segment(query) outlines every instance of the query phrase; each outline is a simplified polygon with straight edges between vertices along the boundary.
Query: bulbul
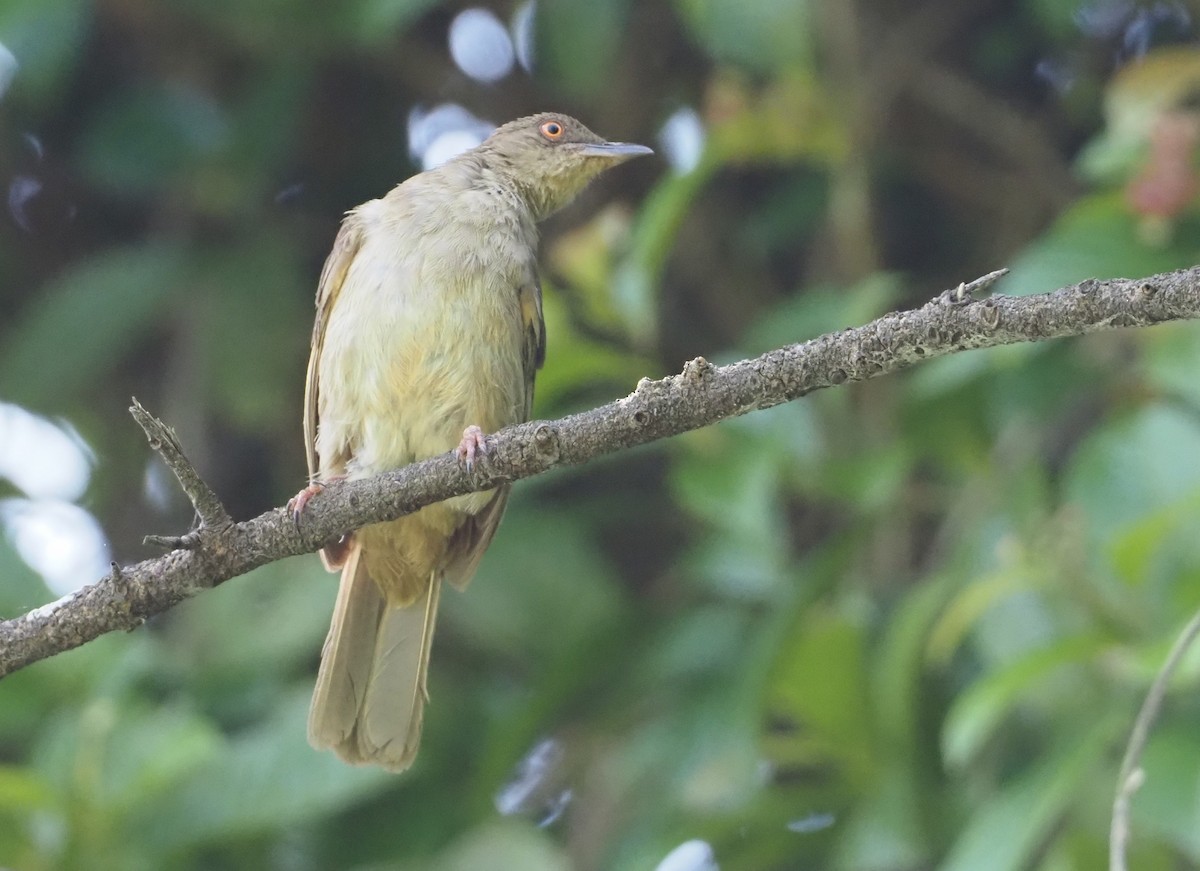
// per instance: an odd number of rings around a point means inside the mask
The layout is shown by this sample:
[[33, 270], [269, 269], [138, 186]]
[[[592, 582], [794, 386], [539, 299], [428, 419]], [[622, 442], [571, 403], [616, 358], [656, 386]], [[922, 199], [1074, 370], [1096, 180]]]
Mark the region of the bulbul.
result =
[[[479, 146], [438, 167], [409, 178], [382, 198], [370, 201], [348, 212], [320, 277], [306, 386], [304, 428], [310, 483], [291, 503], [298, 513], [326, 481], [370, 476], [454, 449], [468, 466], [486, 446], [483, 434], [529, 419], [536, 371], [544, 361], [545, 335], [537, 267], [537, 223], [569, 202], [596, 174], [651, 149], [601, 139], [578, 121], [562, 114], [541, 114], [507, 123]], [[442, 583], [465, 588], [495, 533], [510, 490], [505, 486], [446, 500], [394, 521], [367, 526], [322, 549], [325, 567], [341, 571], [340, 586], [309, 715], [309, 740], [317, 749], [329, 748], [348, 763], [373, 763], [397, 772], [412, 764], [420, 740], [429, 656]]]

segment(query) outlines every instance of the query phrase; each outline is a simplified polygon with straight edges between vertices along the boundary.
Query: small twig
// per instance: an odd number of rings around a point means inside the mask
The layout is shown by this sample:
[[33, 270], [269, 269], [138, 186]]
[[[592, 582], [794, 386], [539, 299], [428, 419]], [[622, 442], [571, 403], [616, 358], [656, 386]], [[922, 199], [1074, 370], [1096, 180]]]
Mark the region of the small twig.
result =
[[[169, 427], [148, 412], [137, 399], [133, 398], [129, 411], [146, 435], [152, 449], [159, 455], [174, 474], [198, 515], [201, 529], [223, 530], [232, 525], [232, 519], [215, 493], [203, 480], [185, 455], [176, 433]], [[181, 537], [159, 536], [146, 536], [145, 543], [172, 548], [195, 547], [197, 538], [190, 535]]]
[[960, 305], [973, 301], [977, 295], [989, 289], [1010, 271], [1006, 268], [994, 271], [969, 282], [960, 283], [957, 287], [943, 292], [934, 300], [943, 304]]
[[200, 536], [194, 531], [182, 536], [162, 535], [150, 534], [143, 536], [143, 545], [167, 551], [180, 549], [184, 550], [193, 549], [200, 544]]
[[999, 280], [1008, 274], [1010, 270], [1007, 268], [1001, 268], [962, 285], [965, 294], [972, 297], [985, 291], [989, 291]]
[[1135, 720], [1119, 773], [1110, 829], [1110, 871], [1127, 871], [1126, 856], [1130, 832], [1130, 814], [1132, 798], [1145, 780], [1144, 770], [1140, 766], [1141, 757], [1147, 743], [1150, 731], [1159, 713], [1171, 679], [1185, 654], [1200, 633], [1200, 610], [1192, 617], [1175, 642], [1166, 660], [1151, 686]]

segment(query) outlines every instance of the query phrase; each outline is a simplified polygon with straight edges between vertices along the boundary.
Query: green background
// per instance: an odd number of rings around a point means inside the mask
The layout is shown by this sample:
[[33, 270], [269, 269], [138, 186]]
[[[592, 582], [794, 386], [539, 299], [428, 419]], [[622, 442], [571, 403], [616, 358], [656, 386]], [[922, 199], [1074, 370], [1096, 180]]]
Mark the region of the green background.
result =
[[[401, 776], [347, 767], [304, 743], [305, 711], [336, 585], [313, 556], [286, 560], [204, 594], [128, 635], [110, 636], [0, 681], [0, 867], [19, 869], [649, 869], [687, 839], [707, 840], [722, 869], [989, 870], [1102, 868], [1117, 761], [1136, 708], [1176, 633], [1200, 601], [1200, 327], [1180, 324], [1025, 347], [966, 353], [517, 485], [507, 518], [470, 591], [445, 595], [433, 660], [424, 743], [415, 768]], [[10, 189], [10, 212], [0, 214], [0, 399], [73, 424], [95, 453], [93, 481], [79, 503], [100, 519], [120, 562], [150, 557], [141, 535], [185, 531], [191, 512], [177, 493], [164, 505], [147, 498], [148, 447], [125, 411], [133, 394], [176, 429], [192, 459], [239, 519], [281, 504], [305, 482], [299, 416], [316, 278], [342, 212], [412, 174], [404, 123], [411, 108], [455, 101], [494, 123], [546, 108], [571, 112], [607, 137], [658, 145], [658, 129], [678, 108], [695, 108], [708, 132], [699, 166], [680, 173], [658, 156], [614, 170], [545, 227], [542, 254], [550, 348], [534, 414], [550, 418], [617, 397], [699, 355], [727, 361], [869, 320], [1005, 265], [1014, 269], [999, 291], [1032, 294], [1091, 276], [1140, 276], [1200, 261], [1191, 146], [1163, 144], [1162, 112], [1186, 128], [1200, 75], [1190, 24], [1169, 5], [859, 0], [543, 0], [534, 10], [535, 67], [484, 86], [451, 63], [445, 35], [458, 5], [412, 0], [0, 0], [0, 40], [22, 64], [0, 104], [0, 177]], [[1134, 801], [1134, 868], [1200, 868], [1200, 655], [1186, 659], [1146, 753], [1147, 783]], [[0, 615], [13, 616], [54, 597], [0, 541]], [[1155, 218], [1134, 186], [1174, 167], [1183, 201]], [[553, 764], [521, 800], [496, 801], [541, 741]], [[19, 178], [38, 183], [36, 195], [11, 198]]]

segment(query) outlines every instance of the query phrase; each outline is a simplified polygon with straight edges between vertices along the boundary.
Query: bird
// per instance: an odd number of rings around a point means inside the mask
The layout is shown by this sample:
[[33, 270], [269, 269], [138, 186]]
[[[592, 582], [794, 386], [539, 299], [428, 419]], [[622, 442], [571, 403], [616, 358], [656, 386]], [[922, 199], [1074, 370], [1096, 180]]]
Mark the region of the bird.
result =
[[[488, 450], [487, 433], [530, 419], [535, 375], [545, 359], [546, 339], [537, 264], [538, 222], [567, 204], [601, 172], [652, 150], [642, 145], [604, 140], [568, 114], [540, 113], [504, 124], [478, 146], [400, 183], [385, 195], [348, 211], [320, 275], [304, 399], [304, 434], [310, 483], [289, 502], [297, 519], [328, 482], [371, 476], [453, 450], [468, 469]], [[495, 533], [509, 496], [508, 484], [430, 505], [400, 519], [366, 526], [321, 549], [324, 567], [342, 573], [331, 623], [323, 649], [308, 721], [309, 742], [352, 764], [371, 764], [399, 773], [413, 764], [421, 736], [429, 659], [442, 584], [465, 589]]]

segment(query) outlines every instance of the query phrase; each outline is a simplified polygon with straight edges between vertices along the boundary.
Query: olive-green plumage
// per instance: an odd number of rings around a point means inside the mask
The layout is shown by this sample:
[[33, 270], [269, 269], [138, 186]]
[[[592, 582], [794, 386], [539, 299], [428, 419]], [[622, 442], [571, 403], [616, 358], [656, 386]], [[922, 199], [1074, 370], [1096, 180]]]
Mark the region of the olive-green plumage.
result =
[[[434, 169], [412, 177], [384, 196], [348, 212], [321, 275], [305, 398], [305, 437], [312, 485], [296, 499], [298, 511], [324, 480], [369, 476], [456, 448], [469, 459], [480, 444], [479, 434], [529, 419], [535, 373], [544, 356], [545, 338], [536, 265], [537, 222], [569, 202], [597, 173], [650, 149], [602, 140], [573, 118], [543, 113], [503, 125], [483, 144]], [[367, 526], [321, 553], [327, 567], [343, 572], [331, 627], [324, 649], [309, 721], [310, 742], [354, 763], [373, 763], [398, 772], [413, 763], [420, 736], [428, 661], [442, 580], [462, 589], [469, 581], [501, 518], [509, 489], [504, 487], [451, 499], [392, 522]]]

